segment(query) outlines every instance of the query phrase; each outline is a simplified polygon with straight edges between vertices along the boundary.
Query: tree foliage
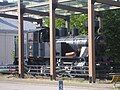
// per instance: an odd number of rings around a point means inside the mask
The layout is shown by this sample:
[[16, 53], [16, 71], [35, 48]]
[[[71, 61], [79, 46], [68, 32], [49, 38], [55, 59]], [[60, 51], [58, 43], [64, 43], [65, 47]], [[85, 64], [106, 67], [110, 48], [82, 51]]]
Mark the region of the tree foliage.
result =
[[71, 17], [69, 18], [71, 18], [70, 22], [70, 26], [71, 30], [75, 27], [79, 29], [79, 34], [87, 34], [88, 30], [87, 32], [87, 28], [85, 28], [85, 21], [87, 21], [87, 15], [83, 14], [80, 14], [76, 15], [71, 15]]
[[[87, 21], [87, 15], [81, 14], [77, 15], [71, 15], [70, 18], [70, 31], [73, 30], [74, 26], [75, 27], [79, 29], [79, 33], [82, 34], [87, 34], [87, 29], [85, 27], [84, 22]], [[61, 19], [56, 19], [56, 28], [60, 29], [60, 28], [64, 26], [65, 28], [65, 20]], [[44, 24], [47, 26], [49, 26], [49, 19], [47, 18], [48, 19], [44, 19]]]
[[120, 9], [118, 10], [113, 10], [105, 11], [101, 14], [103, 14], [103, 27], [104, 33], [106, 37], [107, 47], [108, 47], [106, 51], [106, 54], [112, 58], [115, 62], [120, 62]]
[[[106, 55], [111, 57], [115, 62], [120, 62], [120, 9], [118, 10], [110, 10], [102, 12], [103, 18], [102, 16], [103, 20], [103, 30], [102, 34], [104, 34], [106, 36], [107, 50], [105, 51]], [[70, 24], [70, 28], [71, 30], [75, 27], [79, 29], [79, 33], [82, 34], [86, 34], [87, 36], [88, 31], [87, 33], [87, 28], [85, 28], [84, 22], [87, 21], [87, 15], [81, 14], [77, 15], [71, 15]], [[62, 19], [56, 19], [56, 28], [60, 28], [60, 27], [65, 25], [65, 21]], [[45, 23], [48, 27], [49, 20], [47, 19], [45, 19]]]
[[[65, 22], [64, 20], [59, 18], [60, 19], [56, 19], [55, 21], [55, 25], [57, 26], [54, 27], [59, 28], [61, 28], [59, 27], [64, 26]], [[43, 23], [45, 26], [49, 27], [49, 20], [50, 19], [46, 18], [44, 19], [44, 23]]]

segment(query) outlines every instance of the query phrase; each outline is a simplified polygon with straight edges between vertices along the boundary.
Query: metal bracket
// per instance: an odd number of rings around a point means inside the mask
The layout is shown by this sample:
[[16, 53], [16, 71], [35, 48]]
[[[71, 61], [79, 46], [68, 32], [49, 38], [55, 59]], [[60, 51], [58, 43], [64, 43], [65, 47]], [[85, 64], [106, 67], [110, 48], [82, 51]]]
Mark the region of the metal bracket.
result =
[[26, 13], [25, 12], [25, 5], [21, 3], [20, 6], [21, 8], [20, 9], [22, 14]]
[[96, 1], [97, 0], [92, 0], [92, 4], [94, 4]]

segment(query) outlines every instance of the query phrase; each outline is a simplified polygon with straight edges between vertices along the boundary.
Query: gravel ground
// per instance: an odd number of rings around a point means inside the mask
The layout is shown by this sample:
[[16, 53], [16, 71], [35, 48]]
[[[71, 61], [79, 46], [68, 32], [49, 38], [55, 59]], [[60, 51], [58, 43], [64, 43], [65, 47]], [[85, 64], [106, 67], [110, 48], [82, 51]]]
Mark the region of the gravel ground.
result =
[[[59, 90], [58, 87], [58, 81], [50, 81], [49, 79], [45, 79], [39, 78], [40, 79], [30, 78], [20, 79], [16, 77], [12, 77], [11, 75], [0, 75], [0, 90]], [[120, 84], [115, 85], [118, 87], [116, 88], [112, 86], [114, 85], [113, 84], [109, 84], [104, 82], [100, 83], [96, 82], [98, 83], [93, 84], [89, 84], [88, 81], [84, 81], [82, 82], [78, 80], [77, 81], [75, 80], [64, 80], [63, 83], [64, 83], [63, 88], [64, 86], [64, 90], [120, 90], [120, 88], [117, 88], [119, 87], [120, 87]]]

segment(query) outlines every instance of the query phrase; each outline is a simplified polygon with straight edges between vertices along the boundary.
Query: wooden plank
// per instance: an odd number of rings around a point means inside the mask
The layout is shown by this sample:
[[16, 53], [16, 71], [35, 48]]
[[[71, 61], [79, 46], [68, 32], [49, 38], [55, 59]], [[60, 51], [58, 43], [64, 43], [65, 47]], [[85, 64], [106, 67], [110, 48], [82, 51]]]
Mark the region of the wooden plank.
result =
[[[64, 5], [58, 3], [57, 6], [57, 8], [64, 9], [62, 10], [67, 10], [77, 12], [86, 13], [87, 14], [88, 13], [88, 9], [86, 9], [79, 7], [75, 7]], [[96, 13], [94, 14], [99, 15], [99, 12], [97, 11], [94, 12]]]
[[55, 32], [56, 34], [55, 29], [55, 11], [54, 4], [58, 3], [57, 2], [57, 0], [49, 0], [49, 4], [50, 8], [49, 6], [50, 10], [49, 8], [50, 12], [49, 10], [50, 14], [49, 12], [50, 16], [49, 14], [50, 20], [50, 72], [51, 80], [56, 80], [56, 45]]
[[86, 9], [75, 7], [64, 5], [58, 3], [57, 5], [57, 9], [58, 8], [65, 10], [73, 11], [76, 12], [74, 11], [79, 12], [87, 13], [87, 9]]
[[88, 0], [88, 49], [89, 63], [89, 82], [91, 83], [95, 83], [95, 75], [96, 77], [95, 72], [95, 48], [94, 35], [94, 5], [93, 0]]
[[[45, 2], [39, 3], [35, 5], [27, 5], [26, 8], [31, 8], [40, 7], [44, 6], [49, 5], [49, 1]], [[12, 11], [16, 11], [18, 7], [13, 7], [9, 8], [1, 9], [0, 12], [5, 12]], [[57, 2], [60, 3], [64, 3], [62, 2], [66, 3], [64, 2], [70, 2], [72, 0], [61, 0]]]
[[24, 0], [18, 0], [18, 58], [19, 64], [18, 63], [19, 67], [18, 71], [19, 69], [19, 74], [20, 78], [24, 78], [24, 36], [23, 23], [23, 3], [22, 5], [23, 1]]
[[116, 1], [108, 0], [95, 0], [95, 2], [106, 4], [108, 5], [120, 7], [120, 1]]
[[[0, 13], [0, 17], [2, 17], [14, 19], [18, 19], [18, 16], [14, 15], [4, 14], [5, 13]], [[42, 19], [37, 19], [29, 17], [23, 17], [24, 20], [34, 22], [40, 22], [41, 20]]]
[[[25, 13], [34, 14], [34, 15], [45, 16], [49, 16], [49, 12], [44, 12], [33, 10], [32, 10], [25, 8]], [[62, 15], [55, 14], [55, 15], [57, 18], [61, 18], [66, 19], [66, 16]]]

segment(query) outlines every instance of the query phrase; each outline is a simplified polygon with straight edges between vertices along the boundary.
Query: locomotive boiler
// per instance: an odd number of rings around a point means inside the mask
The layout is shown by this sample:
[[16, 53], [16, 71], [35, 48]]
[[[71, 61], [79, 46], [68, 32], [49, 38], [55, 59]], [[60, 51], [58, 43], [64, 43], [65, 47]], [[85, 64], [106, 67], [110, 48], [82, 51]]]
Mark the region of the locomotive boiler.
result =
[[[62, 27], [60, 30], [56, 29], [56, 71], [58, 76], [65, 75], [72, 77], [75, 76], [87, 76], [88, 74], [88, 37], [84, 35], [79, 35], [78, 33], [78, 29], [76, 28], [75, 27], [71, 34], [68, 34], [67, 28]], [[49, 32], [49, 28], [47, 27], [42, 27], [35, 31], [29, 32], [27, 34], [28, 38], [27, 39], [28, 53], [27, 57], [28, 57], [27, 65], [35, 69], [29, 69], [29, 73], [36, 74], [45, 75], [49, 75], [50, 65], [50, 53]], [[105, 37], [101, 35], [96, 35], [95, 38], [96, 59], [96, 63], [97, 75], [100, 76], [102, 76], [99, 74], [105, 74], [109, 73], [110, 68], [109, 63], [109, 59], [105, 56], [99, 54], [99, 52], [104, 51], [106, 48]]]

